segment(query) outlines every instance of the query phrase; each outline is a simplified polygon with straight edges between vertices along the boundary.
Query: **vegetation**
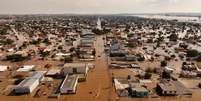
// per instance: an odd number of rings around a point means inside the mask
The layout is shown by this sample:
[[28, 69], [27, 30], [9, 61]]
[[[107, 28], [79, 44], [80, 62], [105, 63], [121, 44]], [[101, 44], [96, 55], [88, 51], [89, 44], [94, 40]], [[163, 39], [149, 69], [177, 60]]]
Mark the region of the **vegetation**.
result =
[[127, 45], [128, 47], [133, 48], [137, 47], [137, 43], [131, 42], [130, 41]]
[[27, 57], [20, 55], [22, 54], [11, 54], [13, 55], [8, 55], [6, 58], [7, 60], [16, 62], [23, 61], [29, 58], [26, 56]]
[[33, 40], [29, 43], [32, 44], [37, 45], [41, 43], [41, 39], [37, 39], [39, 40]]
[[72, 57], [65, 57], [64, 60], [65, 63], [71, 63], [73, 61]]
[[40, 55], [43, 57], [45, 57], [49, 56], [50, 52], [49, 51], [45, 51], [44, 53], [44, 51], [40, 51]]
[[169, 75], [171, 74], [164, 71], [162, 74], [162, 78], [169, 79], [170, 79], [171, 76]]
[[161, 67], [163, 67], [167, 66], [167, 61], [161, 61]]
[[50, 44], [50, 42], [48, 38], [45, 38], [43, 41], [43, 43], [48, 44]]
[[187, 53], [187, 57], [195, 57], [199, 55], [199, 52], [196, 50], [188, 50]]
[[157, 72], [156, 68], [153, 68], [153, 69], [149, 67], [145, 70], [145, 72], [152, 73], [156, 73]]
[[4, 35], [9, 34], [7, 32], [7, 28], [0, 28], [0, 35]]
[[76, 54], [79, 58], [80, 54], [80, 48], [76, 48], [75, 51]]
[[62, 50], [64, 48], [61, 46], [62, 45], [58, 46], [58, 49]]
[[110, 32], [110, 29], [107, 29], [103, 28], [103, 30], [96, 29], [92, 29], [92, 32], [98, 35], [101, 35], [106, 34]]
[[68, 50], [71, 52], [75, 51], [75, 48], [73, 47]]
[[152, 75], [151, 73], [147, 72], [146, 71], [144, 78], [145, 79], [151, 79]]
[[12, 44], [14, 41], [10, 39], [8, 39], [2, 40], [4, 39], [0, 40], [0, 44], [7, 45]]
[[169, 40], [172, 41], [177, 41], [178, 37], [178, 35], [176, 34], [172, 34], [169, 36]]

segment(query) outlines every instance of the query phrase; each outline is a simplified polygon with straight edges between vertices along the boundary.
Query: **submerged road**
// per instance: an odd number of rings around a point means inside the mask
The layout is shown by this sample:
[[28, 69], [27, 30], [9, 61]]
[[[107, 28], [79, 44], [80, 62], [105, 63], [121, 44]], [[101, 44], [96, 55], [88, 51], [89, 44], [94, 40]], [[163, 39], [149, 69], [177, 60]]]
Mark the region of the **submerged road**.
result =
[[108, 58], [104, 51], [104, 42], [103, 37], [105, 36], [100, 36], [96, 37], [95, 45], [96, 53], [96, 69], [101, 69], [96, 72], [101, 72], [99, 76], [104, 76], [99, 78], [103, 78], [103, 81], [99, 81], [100, 83], [99, 82], [100, 87], [106, 87], [106, 93], [105, 93], [107, 97], [102, 99], [105, 99], [105, 101], [112, 101], [112, 74], [109, 68], [108, 67]]

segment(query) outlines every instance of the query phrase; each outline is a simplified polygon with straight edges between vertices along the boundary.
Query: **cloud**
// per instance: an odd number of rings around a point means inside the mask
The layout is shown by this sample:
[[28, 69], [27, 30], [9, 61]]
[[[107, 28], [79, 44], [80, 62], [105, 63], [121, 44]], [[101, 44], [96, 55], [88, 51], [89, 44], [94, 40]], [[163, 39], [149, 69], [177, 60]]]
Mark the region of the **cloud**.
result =
[[164, 12], [193, 12], [200, 11], [201, 9], [201, 0], [0, 0], [0, 13], [142, 13], [149, 12], [147, 13], [153, 12], [151, 13]]

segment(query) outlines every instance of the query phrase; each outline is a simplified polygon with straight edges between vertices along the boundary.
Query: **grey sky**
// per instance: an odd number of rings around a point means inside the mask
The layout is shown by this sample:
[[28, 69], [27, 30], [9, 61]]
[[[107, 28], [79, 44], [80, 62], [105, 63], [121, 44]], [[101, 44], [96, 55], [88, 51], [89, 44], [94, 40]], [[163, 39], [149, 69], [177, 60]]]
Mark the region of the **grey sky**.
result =
[[152, 13], [173, 12], [201, 12], [201, 0], [0, 0], [0, 13], [3, 14], [41, 14], [46, 13], [44, 14], [51, 13]]

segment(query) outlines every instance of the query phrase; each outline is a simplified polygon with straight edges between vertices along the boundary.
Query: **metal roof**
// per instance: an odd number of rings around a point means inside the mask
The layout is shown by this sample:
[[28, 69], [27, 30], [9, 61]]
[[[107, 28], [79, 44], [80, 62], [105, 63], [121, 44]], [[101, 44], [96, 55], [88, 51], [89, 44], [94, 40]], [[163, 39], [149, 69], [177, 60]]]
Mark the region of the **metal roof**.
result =
[[66, 77], [63, 82], [61, 88], [73, 88], [75, 85], [78, 79], [78, 76], [76, 75], [72, 75], [70, 76], [66, 76]]

